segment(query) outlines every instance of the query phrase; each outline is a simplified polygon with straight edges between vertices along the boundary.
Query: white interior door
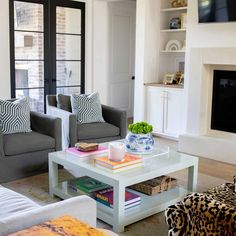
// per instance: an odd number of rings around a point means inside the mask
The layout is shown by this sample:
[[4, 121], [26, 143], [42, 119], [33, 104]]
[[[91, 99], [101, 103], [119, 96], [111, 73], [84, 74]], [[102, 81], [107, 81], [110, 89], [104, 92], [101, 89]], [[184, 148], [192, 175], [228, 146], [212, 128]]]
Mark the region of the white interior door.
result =
[[109, 73], [109, 89], [110, 105], [114, 107], [126, 110], [128, 117], [133, 117], [134, 91], [134, 75], [135, 67], [134, 69], [135, 61], [135, 19], [136, 7], [135, 3], [126, 5], [126, 3], [119, 4], [119, 6], [111, 3], [109, 7], [110, 17], [110, 22], [109, 39], [110, 43], [109, 47], [110, 55], [109, 62], [110, 60]]

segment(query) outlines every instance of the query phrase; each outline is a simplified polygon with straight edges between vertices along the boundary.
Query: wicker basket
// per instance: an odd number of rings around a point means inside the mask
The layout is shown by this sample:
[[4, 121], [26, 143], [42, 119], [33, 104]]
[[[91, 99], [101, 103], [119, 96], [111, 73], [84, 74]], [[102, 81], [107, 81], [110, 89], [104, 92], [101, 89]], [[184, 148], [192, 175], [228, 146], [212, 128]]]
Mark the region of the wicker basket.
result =
[[169, 176], [162, 176], [146, 181], [130, 186], [129, 187], [129, 188], [143, 193], [149, 195], [154, 195], [168, 190], [177, 186], [177, 179], [173, 178], [172, 178]]

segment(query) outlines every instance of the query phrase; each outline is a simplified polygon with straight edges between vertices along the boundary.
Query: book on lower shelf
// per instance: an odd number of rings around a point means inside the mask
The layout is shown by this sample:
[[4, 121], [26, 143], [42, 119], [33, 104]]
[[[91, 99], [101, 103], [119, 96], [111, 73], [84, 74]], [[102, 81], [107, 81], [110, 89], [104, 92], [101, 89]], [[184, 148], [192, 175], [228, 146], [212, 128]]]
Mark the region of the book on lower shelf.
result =
[[[95, 192], [94, 195], [96, 200], [101, 203], [112, 208], [113, 208], [113, 188], [111, 187]], [[125, 193], [125, 209], [128, 209], [141, 204], [141, 197], [138, 195], [132, 192], [126, 190]]]
[[81, 158], [85, 157], [89, 157], [89, 156], [101, 154], [109, 152], [108, 151], [108, 149], [106, 147], [100, 146], [99, 145], [98, 150], [94, 151], [90, 151], [86, 152], [80, 151], [75, 147], [68, 148], [65, 150], [66, 152], [74, 155]]
[[77, 193], [93, 194], [93, 192], [104, 189], [105, 189], [110, 186], [97, 180], [88, 176], [83, 176], [81, 177], [67, 181], [68, 185], [68, 187], [74, 191], [79, 192]]
[[136, 168], [142, 166], [143, 162], [143, 160], [141, 157], [133, 155], [127, 154], [125, 154], [125, 156], [123, 160], [122, 161], [116, 162], [109, 160], [108, 156], [98, 157], [94, 159], [95, 166], [103, 170], [108, 171], [112, 173], [115, 173], [131, 169]]

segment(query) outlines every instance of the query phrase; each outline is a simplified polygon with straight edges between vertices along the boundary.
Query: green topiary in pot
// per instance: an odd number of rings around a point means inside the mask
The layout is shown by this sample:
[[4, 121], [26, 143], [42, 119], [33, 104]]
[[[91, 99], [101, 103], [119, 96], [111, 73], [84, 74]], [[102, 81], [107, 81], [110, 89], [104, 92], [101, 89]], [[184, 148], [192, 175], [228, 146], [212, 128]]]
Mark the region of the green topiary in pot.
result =
[[125, 141], [126, 147], [126, 151], [133, 153], [144, 153], [151, 152], [153, 149], [154, 144], [154, 140], [151, 133], [153, 130], [153, 129], [152, 125], [151, 125], [146, 122], [136, 122], [138, 123], [130, 124], [128, 127], [129, 132], [126, 137]]
[[153, 129], [152, 125], [151, 125], [146, 122], [136, 122], [138, 123], [131, 124], [128, 126], [128, 130], [133, 133], [136, 134], [147, 134], [152, 132], [153, 130]]

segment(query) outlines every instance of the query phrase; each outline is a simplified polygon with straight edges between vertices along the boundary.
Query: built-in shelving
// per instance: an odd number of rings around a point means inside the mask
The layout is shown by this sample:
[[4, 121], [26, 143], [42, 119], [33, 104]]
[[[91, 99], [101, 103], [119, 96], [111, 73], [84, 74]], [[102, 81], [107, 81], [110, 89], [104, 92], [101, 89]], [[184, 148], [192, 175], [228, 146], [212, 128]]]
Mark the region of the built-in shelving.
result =
[[163, 29], [159, 31], [169, 33], [176, 32], [184, 32], [187, 30], [185, 29]]
[[[147, 121], [153, 125], [154, 129], [154, 133], [163, 136], [170, 138], [177, 139], [180, 134], [184, 132], [183, 116], [184, 110], [182, 105], [184, 102], [184, 80], [187, 80], [177, 72], [184, 72], [186, 52], [187, 44], [186, 46], [187, 22], [187, 15], [188, 7], [173, 8], [171, 4], [171, 0], [160, 0], [159, 13], [159, 19], [156, 30], [158, 30], [158, 38], [156, 42], [158, 45], [158, 64], [155, 82], [152, 80], [153, 83], [148, 83], [144, 85], [147, 87]], [[180, 26], [177, 18], [180, 18]], [[175, 74], [180, 77], [175, 78]], [[178, 29], [170, 29], [174, 27]]]
[[144, 86], [158, 87], [173, 88], [178, 88], [182, 89], [185, 87], [183, 85], [177, 84], [171, 84], [171, 85], [160, 83], [147, 83], [143, 85], [146, 85]]
[[167, 12], [180, 11], [187, 10], [187, 7], [180, 7], [176, 8], [165, 8], [161, 9], [161, 12]]
[[161, 53], [185, 53], [185, 50], [178, 50], [174, 51], [166, 50], [160, 50]]

